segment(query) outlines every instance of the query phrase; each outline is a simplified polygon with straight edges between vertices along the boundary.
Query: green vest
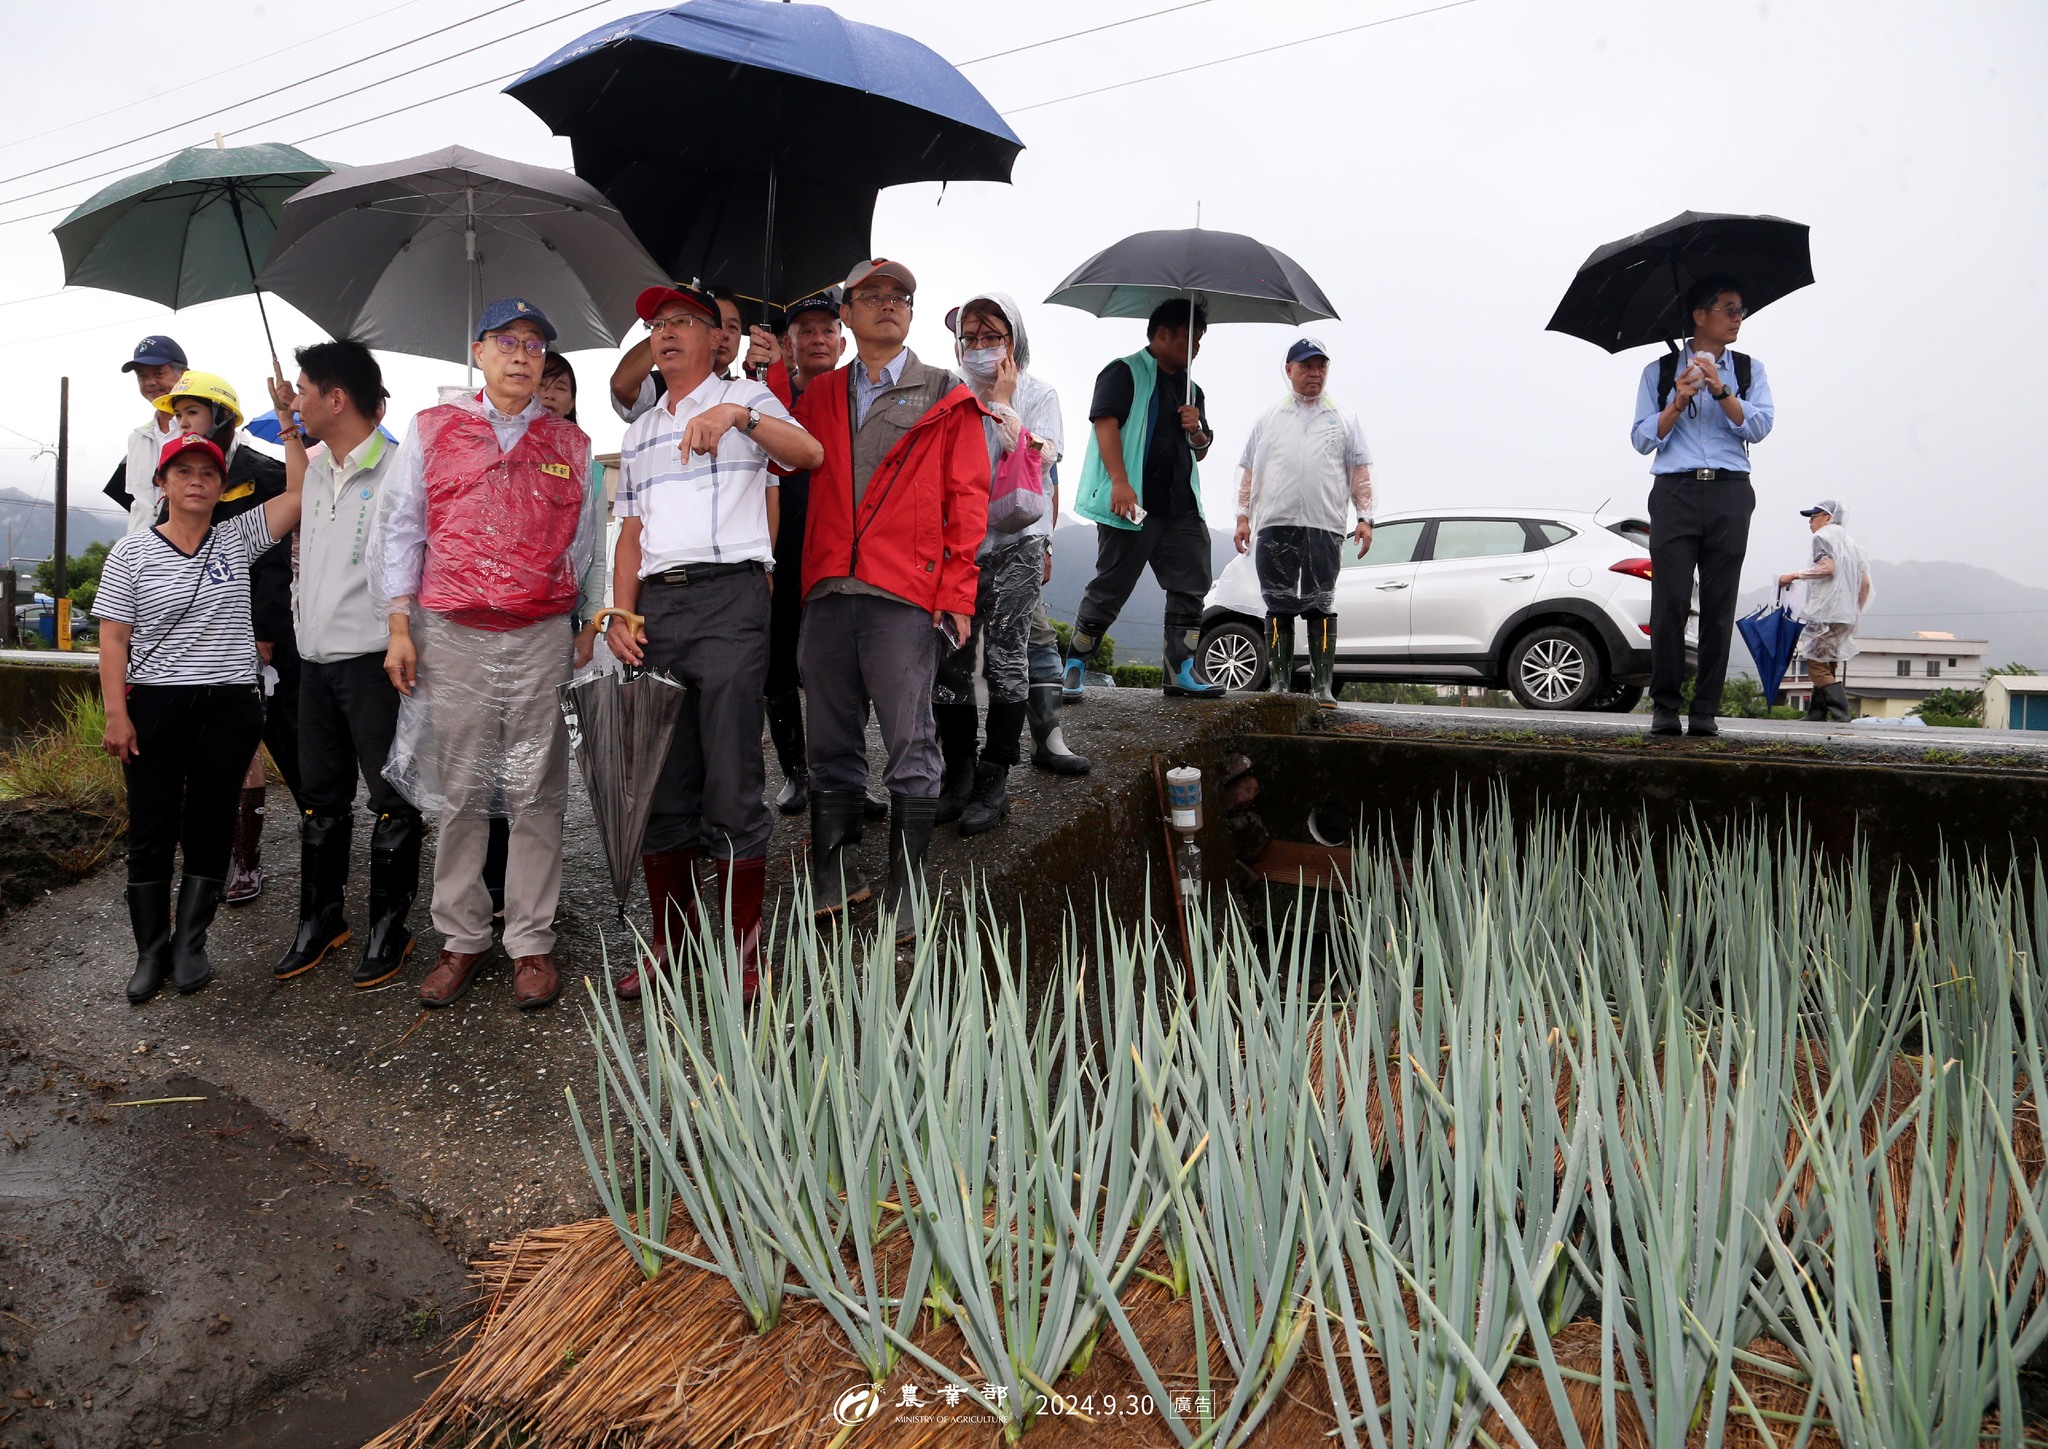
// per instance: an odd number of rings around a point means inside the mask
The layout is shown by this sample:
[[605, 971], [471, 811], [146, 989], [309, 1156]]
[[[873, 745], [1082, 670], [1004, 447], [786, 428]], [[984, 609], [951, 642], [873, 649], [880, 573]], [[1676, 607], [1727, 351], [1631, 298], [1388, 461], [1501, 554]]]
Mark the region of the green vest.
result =
[[[1126, 476], [1142, 502], [1144, 465], [1150, 441], [1149, 429], [1145, 426], [1156, 387], [1157, 365], [1149, 349], [1143, 349], [1121, 360], [1130, 368], [1134, 378], [1134, 393], [1130, 412], [1120, 432]], [[1135, 531], [1141, 526], [1111, 511], [1111, 479], [1091, 425], [1073, 512], [1099, 525]], [[1191, 459], [1191, 486], [1199, 518], [1203, 516], [1199, 464]]]

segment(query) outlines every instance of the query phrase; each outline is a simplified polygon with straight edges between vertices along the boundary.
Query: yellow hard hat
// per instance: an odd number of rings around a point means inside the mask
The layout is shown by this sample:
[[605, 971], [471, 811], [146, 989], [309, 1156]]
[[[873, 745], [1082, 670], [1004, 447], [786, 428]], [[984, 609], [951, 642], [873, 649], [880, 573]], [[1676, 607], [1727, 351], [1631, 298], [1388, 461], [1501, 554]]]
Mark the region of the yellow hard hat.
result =
[[222, 406], [232, 414], [234, 425], [240, 427], [245, 420], [235, 389], [221, 377], [208, 373], [188, 370], [172, 390], [156, 400], [155, 407], [165, 414], [173, 413], [180, 398], [193, 398]]

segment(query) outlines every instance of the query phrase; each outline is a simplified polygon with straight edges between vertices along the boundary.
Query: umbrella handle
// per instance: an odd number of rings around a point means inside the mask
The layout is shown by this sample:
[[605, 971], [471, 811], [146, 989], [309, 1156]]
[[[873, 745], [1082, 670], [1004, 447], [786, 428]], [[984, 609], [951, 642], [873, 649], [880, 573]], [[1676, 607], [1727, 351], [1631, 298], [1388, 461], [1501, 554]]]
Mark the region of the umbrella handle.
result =
[[593, 620], [593, 624], [602, 632], [607, 628], [607, 618], [616, 616], [627, 621], [630, 627], [636, 630], [644, 626], [644, 616], [619, 607], [608, 606], [598, 611]]

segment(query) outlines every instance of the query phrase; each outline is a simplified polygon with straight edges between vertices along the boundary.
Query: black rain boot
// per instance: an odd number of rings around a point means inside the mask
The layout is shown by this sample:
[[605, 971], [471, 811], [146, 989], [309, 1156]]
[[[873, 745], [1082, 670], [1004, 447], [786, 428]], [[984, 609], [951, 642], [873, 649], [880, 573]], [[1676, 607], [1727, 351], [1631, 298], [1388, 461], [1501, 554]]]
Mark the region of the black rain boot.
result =
[[1827, 709], [1826, 718], [1829, 722], [1846, 723], [1851, 721], [1853, 716], [1845, 686], [1840, 680], [1826, 687]]
[[1099, 647], [1103, 631], [1084, 632], [1077, 623], [1070, 635], [1068, 648], [1063, 664], [1062, 699], [1067, 702], [1077, 703], [1085, 697], [1086, 674]]
[[126, 989], [129, 1001], [135, 1005], [144, 1004], [157, 994], [172, 976], [171, 923], [171, 883], [167, 880], [141, 883], [131, 882], [126, 886], [126, 896], [137, 953], [136, 968]]
[[381, 814], [373, 830], [369, 894], [371, 923], [365, 950], [352, 975], [352, 986], [363, 990], [381, 984], [399, 973], [416, 945], [406, 919], [418, 893], [423, 822], [417, 815]]
[[1829, 701], [1829, 686], [1815, 682], [1812, 686], [1810, 698], [1803, 716], [1804, 720], [1811, 722], [1820, 722], [1828, 719]]
[[1224, 686], [1212, 682], [1199, 670], [1197, 657], [1198, 627], [1169, 620], [1165, 629], [1165, 677], [1162, 691], [1165, 696], [1198, 699], [1221, 699], [1225, 693]]
[[1028, 719], [1034, 742], [1033, 762], [1036, 767], [1056, 774], [1077, 776], [1087, 774], [1092, 767], [1089, 759], [1073, 752], [1064, 740], [1062, 721], [1062, 686], [1057, 683], [1030, 684], [1028, 692]]
[[987, 708], [986, 743], [980, 762], [976, 765], [973, 789], [960, 817], [959, 833], [966, 838], [992, 830], [1009, 817], [1010, 803], [1007, 791], [1007, 774], [1019, 759], [1019, 744], [1028, 710], [1025, 701], [991, 700]]
[[302, 815], [299, 921], [294, 939], [273, 966], [273, 977], [281, 982], [309, 971], [352, 938], [344, 913], [351, 826], [350, 816], [315, 816], [309, 812]]
[[960, 818], [967, 800], [975, 789], [975, 761], [977, 726], [976, 710], [972, 704], [933, 704], [933, 714], [944, 764], [936, 807], [938, 823], [952, 823]]
[[915, 940], [920, 914], [929, 914], [930, 906], [925, 883], [924, 860], [935, 824], [936, 797], [913, 798], [892, 792], [889, 834], [890, 873], [878, 920], [878, 932], [893, 931], [894, 942], [900, 946]]
[[[1269, 659], [1268, 692], [1285, 693], [1292, 690], [1294, 666], [1295, 618], [1291, 615], [1268, 615], [1266, 622], [1266, 641]], [[1310, 628], [1312, 643], [1314, 624], [1311, 620]]]
[[1309, 618], [1308, 622], [1312, 683], [1312, 698], [1322, 708], [1335, 708], [1337, 703], [1333, 688], [1334, 670], [1336, 659], [1333, 619], [1327, 616]]
[[810, 874], [814, 917], [833, 915], [869, 898], [870, 889], [854, 857], [853, 848], [860, 840], [866, 798], [861, 791], [813, 789], [809, 803], [811, 821]]
[[775, 808], [784, 815], [800, 814], [807, 810], [810, 792], [801, 694], [800, 690], [791, 690], [767, 699], [767, 723], [783, 778], [783, 784], [775, 798]]
[[256, 899], [261, 893], [265, 884], [261, 864], [262, 833], [266, 814], [267, 787], [246, 787], [240, 792], [232, 840], [231, 857], [224, 885], [224, 899], [229, 906], [237, 906]]
[[180, 880], [172, 949], [174, 985], [181, 994], [190, 994], [206, 986], [212, 978], [213, 969], [206, 953], [207, 934], [222, 898], [224, 883], [221, 879], [196, 878], [187, 874]]

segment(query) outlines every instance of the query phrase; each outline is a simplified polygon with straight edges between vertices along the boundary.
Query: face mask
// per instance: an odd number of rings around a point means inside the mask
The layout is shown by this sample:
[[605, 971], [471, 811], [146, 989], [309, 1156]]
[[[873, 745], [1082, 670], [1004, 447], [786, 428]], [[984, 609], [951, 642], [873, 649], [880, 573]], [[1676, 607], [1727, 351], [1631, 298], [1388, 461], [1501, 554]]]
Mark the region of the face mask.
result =
[[997, 375], [1000, 364], [1006, 353], [1006, 348], [999, 346], [975, 349], [962, 348], [959, 352], [961, 363], [968, 376], [978, 381], [992, 381]]

